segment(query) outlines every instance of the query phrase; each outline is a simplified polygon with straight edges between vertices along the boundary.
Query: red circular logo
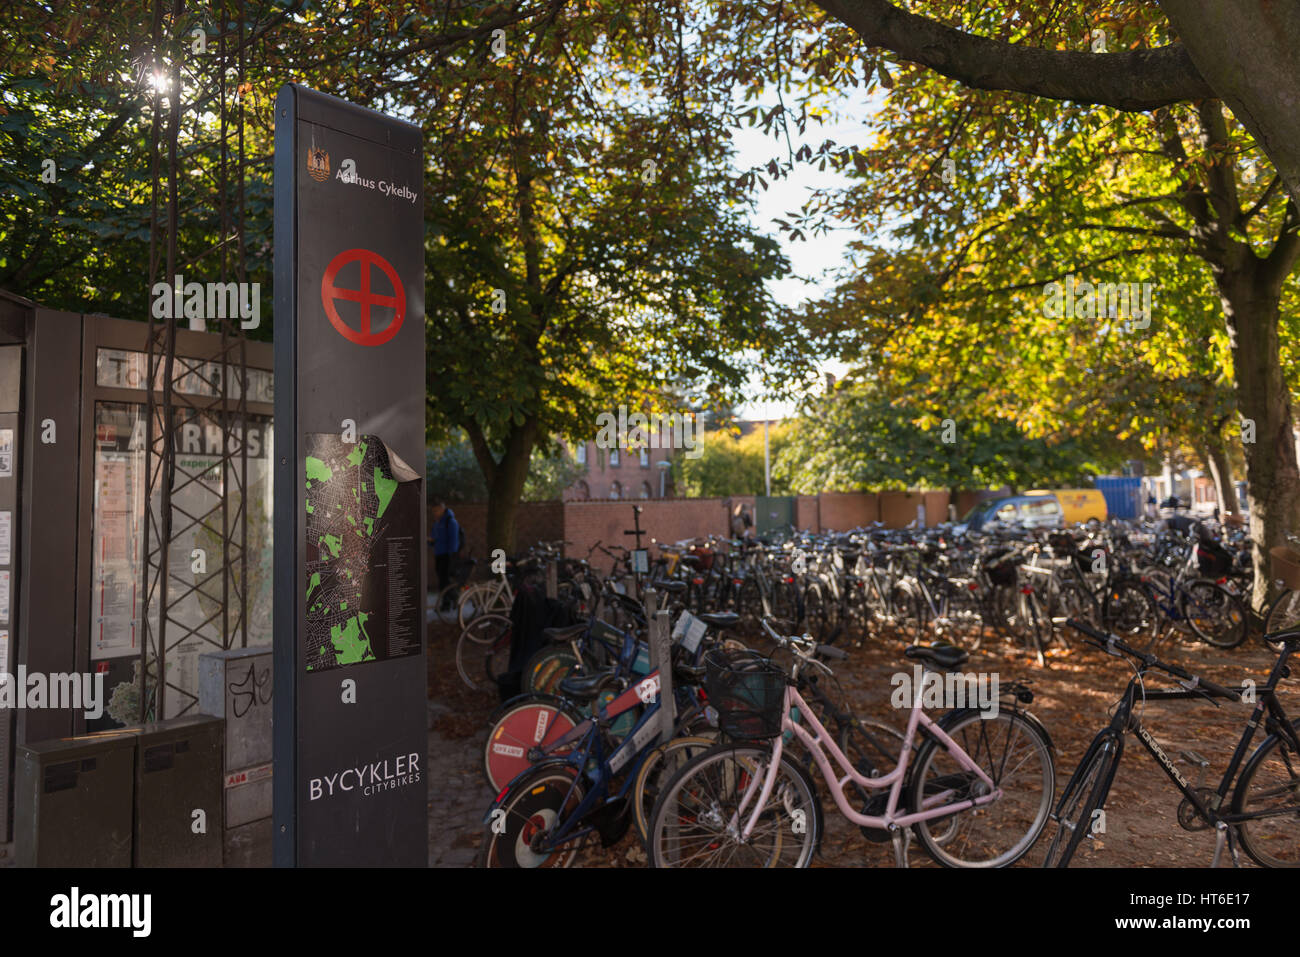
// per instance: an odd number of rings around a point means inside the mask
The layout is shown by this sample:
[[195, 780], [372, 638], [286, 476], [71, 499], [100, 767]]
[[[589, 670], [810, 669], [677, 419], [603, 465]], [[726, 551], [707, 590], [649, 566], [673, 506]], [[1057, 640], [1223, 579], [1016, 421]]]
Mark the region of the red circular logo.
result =
[[[396, 271], [388, 261], [374, 251], [356, 248], [339, 253], [326, 268], [321, 283], [321, 296], [326, 315], [336, 330], [345, 338], [359, 345], [370, 346], [382, 345], [392, 339], [401, 327], [405, 315], [406, 301], [404, 288]], [[334, 284], [339, 271], [353, 261], [358, 262], [360, 269], [360, 289], [339, 288]], [[351, 328], [339, 315], [336, 304], [339, 299], [358, 303], [360, 310], [360, 329]], [[371, 333], [371, 307], [394, 309], [395, 314], [388, 326], [378, 333]], [[393, 288], [393, 296], [371, 292], [371, 266], [377, 266], [388, 279]]]

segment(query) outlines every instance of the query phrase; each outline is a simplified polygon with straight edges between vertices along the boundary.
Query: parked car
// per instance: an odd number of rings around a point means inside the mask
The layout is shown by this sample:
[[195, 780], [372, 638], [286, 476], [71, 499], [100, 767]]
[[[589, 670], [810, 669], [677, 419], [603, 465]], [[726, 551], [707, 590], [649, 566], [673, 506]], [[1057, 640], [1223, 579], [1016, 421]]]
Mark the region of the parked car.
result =
[[1060, 503], [1053, 494], [1007, 496], [986, 500], [976, 504], [953, 530], [959, 533], [970, 531], [989, 531], [994, 524], [1009, 527], [1034, 528], [1058, 528], [1064, 525], [1064, 512]]
[[1045, 495], [1054, 496], [1061, 505], [1064, 524], [1069, 525], [1084, 523], [1093, 518], [1102, 523], [1108, 519], [1108, 507], [1103, 493], [1097, 489], [1074, 489], [1038, 490], [1029, 490], [1025, 494], [1030, 496]]

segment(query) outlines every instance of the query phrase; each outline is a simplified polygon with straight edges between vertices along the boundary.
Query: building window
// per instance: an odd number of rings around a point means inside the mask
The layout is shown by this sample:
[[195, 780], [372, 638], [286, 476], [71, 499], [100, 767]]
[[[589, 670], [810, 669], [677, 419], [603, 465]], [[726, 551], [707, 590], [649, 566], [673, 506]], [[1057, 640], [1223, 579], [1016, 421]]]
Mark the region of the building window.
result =
[[640, 498], [645, 499], [650, 499], [652, 496], [652, 491], [649, 482], [642, 482]]
[[585, 441], [576, 447], [575, 452], [575, 460], [578, 464], [585, 465], [587, 462], [587, 446]]
[[649, 468], [649, 459], [648, 450], [644, 447], [639, 450], [639, 463], [642, 468]]
[[611, 485], [609, 498], [612, 500], [620, 500], [622, 497], [622, 490], [621, 483], [615, 480]]
[[620, 463], [619, 450], [615, 448], [610, 450], [609, 457], [609, 463], [611, 467], [618, 467]]

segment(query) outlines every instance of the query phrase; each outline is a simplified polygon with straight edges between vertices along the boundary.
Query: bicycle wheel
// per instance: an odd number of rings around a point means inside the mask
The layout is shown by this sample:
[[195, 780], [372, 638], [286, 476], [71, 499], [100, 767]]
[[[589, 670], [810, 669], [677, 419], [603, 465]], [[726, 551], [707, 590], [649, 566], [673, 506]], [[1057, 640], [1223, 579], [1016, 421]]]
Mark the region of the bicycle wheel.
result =
[[909, 587], [900, 585], [895, 587], [892, 599], [895, 626], [898, 630], [898, 638], [911, 644], [919, 643], [925, 627], [926, 618], [924, 604], [918, 594]]
[[551, 645], [536, 652], [526, 663], [521, 678], [521, 691], [525, 693], [533, 692], [547, 694], [556, 694], [560, 683], [571, 671], [580, 666], [581, 661], [568, 645]]
[[1058, 616], [1054, 616], [1053, 625], [1063, 625], [1065, 620], [1072, 618], [1083, 622], [1095, 628], [1101, 628], [1101, 611], [1095, 598], [1083, 585], [1075, 581], [1067, 581], [1061, 585], [1057, 600]]
[[[1016, 711], [1001, 710], [987, 719], [978, 711], [965, 711], [943, 729], [1002, 791], [1002, 797], [984, 805], [912, 824], [915, 835], [931, 858], [946, 867], [987, 868], [1009, 866], [1029, 851], [1041, 835], [1050, 814], [1055, 785], [1055, 770], [1049, 740], [1037, 724]], [[990, 793], [987, 786], [935, 739], [929, 737], [919, 751], [911, 777], [910, 813], [917, 813], [957, 801], [969, 800]]]
[[[1241, 822], [1237, 827], [1242, 846], [1254, 861], [1264, 867], [1300, 867], [1300, 756], [1287, 741], [1275, 735], [1265, 740], [1247, 762], [1239, 778], [1233, 795], [1232, 808], [1234, 814], [1258, 815], [1251, 820]], [[1299, 720], [1292, 725], [1300, 726]]]
[[741, 634], [756, 634], [759, 630], [758, 620], [764, 615], [763, 599], [760, 586], [753, 572], [744, 578], [736, 593], [735, 611], [741, 617], [740, 628]]
[[1198, 579], [1185, 584], [1180, 595], [1181, 610], [1194, 634], [1203, 641], [1217, 648], [1227, 649], [1237, 647], [1245, 640], [1248, 629], [1247, 609], [1241, 599], [1213, 581], [1206, 579]]
[[542, 767], [515, 782], [494, 804], [485, 828], [479, 865], [490, 868], [520, 868], [565, 867], [571, 865], [580, 848], [575, 844], [549, 851], [538, 850], [539, 844], [572, 814], [581, 802], [584, 792], [573, 767]]
[[803, 596], [804, 618], [804, 627], [819, 640], [823, 640], [828, 634], [827, 611], [824, 594], [820, 585], [815, 582], [806, 586]]
[[498, 645], [504, 642], [508, 659], [511, 627], [510, 619], [499, 616], [482, 616], [475, 619], [462, 631], [457, 643], [455, 657], [458, 674], [464, 683], [472, 689], [478, 690], [485, 686], [485, 672], [492, 676], [492, 669], [490, 665], [485, 669], [483, 659], [492, 657]]
[[488, 614], [499, 614], [509, 616], [512, 610], [513, 597], [506, 582], [498, 581], [493, 588], [489, 588], [486, 592], [487, 597], [482, 612]]
[[1058, 823], [1042, 866], [1063, 868], [1067, 867], [1084, 836], [1093, 836], [1099, 820], [1094, 812], [1102, 809], [1122, 753], [1122, 740], [1104, 731], [1090, 746], [1082, 762], [1072, 775], [1053, 815]]
[[462, 629], [467, 626], [472, 619], [482, 613], [490, 598], [490, 591], [498, 586], [496, 582], [480, 582], [466, 587], [461, 593], [457, 606], [457, 620]]
[[[1294, 628], [1300, 624], [1300, 589], [1293, 589], [1285, 592], [1278, 597], [1270, 608], [1264, 622], [1264, 634], [1270, 634]], [[1280, 650], [1280, 644], [1269, 644], [1276, 650]]]
[[[492, 720], [484, 751], [483, 773], [495, 792], [532, 765], [527, 754], [531, 748], [545, 747], [557, 740], [583, 720], [581, 713], [567, 701], [550, 696], [530, 695], [512, 699], [499, 709]], [[570, 748], [552, 752], [557, 755], [567, 753]]]
[[1103, 629], [1112, 633], [1141, 648], [1156, 636], [1159, 625], [1159, 613], [1155, 601], [1139, 582], [1128, 580], [1121, 580], [1111, 584], [1105, 591], [1101, 611]]
[[799, 620], [798, 599], [798, 593], [796, 587], [792, 581], [786, 581], [784, 577], [776, 577], [773, 582], [771, 599], [772, 615], [777, 621], [777, 630], [794, 630]]
[[675, 738], [653, 750], [640, 765], [632, 788], [633, 818], [638, 835], [644, 846], [648, 837], [649, 820], [662, 786], [678, 769], [690, 759], [717, 745], [717, 737], [700, 735]]
[[1044, 649], [1050, 637], [1050, 623], [1043, 610], [1037, 594], [1034, 590], [1022, 590], [1017, 604], [1016, 621], [1016, 631], [1028, 650], [1034, 654], [1039, 665], [1045, 665]]
[[[807, 867], [818, 844], [820, 820], [815, 788], [796, 763], [783, 753], [767, 803], [761, 809], [749, 841], [740, 840], [739, 830], [752, 814], [773, 756], [770, 748], [748, 745], [719, 745], [687, 761], [664, 785], [651, 816], [647, 851], [652, 867]], [[745, 814], [739, 826], [730, 826], [746, 796]]]
[[952, 585], [946, 597], [945, 613], [949, 621], [949, 626], [952, 639], [955, 643], [970, 651], [978, 650], [983, 638], [983, 617], [981, 603], [976, 590], [970, 587], [973, 582], [964, 580]]

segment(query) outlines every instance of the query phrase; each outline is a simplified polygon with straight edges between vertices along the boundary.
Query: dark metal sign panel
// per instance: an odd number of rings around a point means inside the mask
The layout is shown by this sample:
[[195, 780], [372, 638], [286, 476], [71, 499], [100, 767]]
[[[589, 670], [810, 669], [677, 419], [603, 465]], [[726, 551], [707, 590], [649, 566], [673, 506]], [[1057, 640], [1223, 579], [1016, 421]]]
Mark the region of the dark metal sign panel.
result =
[[422, 134], [414, 125], [288, 83], [277, 97], [275, 160], [275, 569], [274, 820], [276, 865], [424, 865], [427, 861], [427, 755], [424, 647], [424, 498], [425, 388]]

